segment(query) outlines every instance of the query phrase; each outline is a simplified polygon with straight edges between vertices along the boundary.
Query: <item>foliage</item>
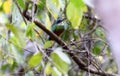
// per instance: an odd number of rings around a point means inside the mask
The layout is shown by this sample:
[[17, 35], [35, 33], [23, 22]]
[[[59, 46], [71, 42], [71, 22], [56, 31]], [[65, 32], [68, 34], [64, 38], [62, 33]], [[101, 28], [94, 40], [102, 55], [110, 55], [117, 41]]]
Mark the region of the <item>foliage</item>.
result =
[[[87, 76], [89, 72], [85, 70], [84, 71], [83, 66], [79, 67], [74, 58], [75, 57], [71, 57], [71, 54], [74, 54], [76, 56], [86, 64], [86, 67], [89, 67], [89, 65], [94, 68], [95, 71], [99, 71], [105, 73], [102, 71], [111, 72], [116, 72], [117, 70], [114, 63], [111, 59], [111, 55], [109, 47], [106, 41], [106, 38], [104, 33], [104, 29], [99, 24], [100, 20], [94, 17], [94, 13], [93, 10], [87, 7], [82, 0], [0, 0], [0, 68], [0, 76], [14, 75], [27, 76], [35, 76], [39, 75], [44, 76]], [[50, 34], [53, 25], [59, 18], [63, 19], [63, 21], [59, 24], [55, 24], [59, 26], [61, 25], [66, 27], [65, 28], [64, 32], [57, 38], [61, 40], [66, 44], [65, 46], [57, 42], [54, 37], [54, 33]], [[35, 23], [35, 20], [40, 20], [41, 24], [42, 26], [42, 24], [47, 28], [47, 32], [42, 28]], [[30, 19], [27, 19], [24, 14], [24, 10], [28, 7], [27, 12], [31, 17]], [[68, 49], [63, 48], [67, 45], [70, 48]], [[52, 40], [47, 39], [53, 36]], [[63, 29], [61, 28], [57, 28], [56, 30], [59, 29]]]

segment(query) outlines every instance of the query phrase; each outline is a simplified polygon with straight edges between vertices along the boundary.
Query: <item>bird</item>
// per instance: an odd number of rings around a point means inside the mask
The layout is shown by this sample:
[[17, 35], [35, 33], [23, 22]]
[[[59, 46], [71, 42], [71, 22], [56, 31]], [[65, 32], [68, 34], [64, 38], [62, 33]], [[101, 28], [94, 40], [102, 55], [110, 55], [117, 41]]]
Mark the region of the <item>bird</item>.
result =
[[[64, 24], [61, 23], [66, 19], [64, 18], [65, 19], [59, 18], [52, 24], [51, 31], [57, 35], [57, 36], [61, 36], [62, 33], [67, 29], [66, 24], [62, 23]], [[55, 40], [51, 37], [49, 37], [48, 40]]]

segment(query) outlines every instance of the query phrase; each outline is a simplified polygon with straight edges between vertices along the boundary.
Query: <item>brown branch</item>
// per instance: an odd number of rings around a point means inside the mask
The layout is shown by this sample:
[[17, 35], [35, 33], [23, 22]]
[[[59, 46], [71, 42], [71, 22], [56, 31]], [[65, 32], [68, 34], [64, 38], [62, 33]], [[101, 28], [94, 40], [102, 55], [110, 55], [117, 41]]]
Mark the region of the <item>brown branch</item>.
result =
[[[75, 55], [72, 53], [67, 53], [71, 56], [69, 57], [73, 57], [72, 58], [79, 67], [81, 69], [85, 71], [89, 71], [91, 73], [97, 74], [103, 76], [115, 76], [115, 74], [105, 73], [96, 71], [91, 69], [87, 67], [85, 67], [86, 64], [79, 58]], [[65, 49], [71, 50], [71, 48], [67, 46], [65, 42], [58, 37], [57, 35], [50, 31], [45, 27], [46, 26], [42, 24], [39, 20], [35, 19], [34, 22], [37, 26], [49, 35], [51, 36], [49, 37], [52, 37], [59, 45], [64, 46]], [[27, 14], [23, 13], [23, 14], [26, 18], [27, 20], [31, 21], [32, 18]]]
[[[85, 66], [87, 65], [79, 58], [77, 58], [79, 57], [74, 54], [69, 52], [68, 53], [70, 56], [75, 62], [79, 67], [79, 68], [83, 70], [91, 73], [96, 74], [103, 76], [117, 76], [114, 74], [107, 73], [105, 72], [106, 73], [102, 72], [96, 71]], [[42, 24], [38, 19], [34, 19], [34, 21], [33, 21], [36, 25], [37, 26], [45, 32], [56, 41], [59, 45], [64, 46], [62, 47], [68, 50], [73, 50], [69, 47], [68, 47], [66, 43], [62, 40], [55, 34], [47, 29], [45, 26], [45, 25]], [[28, 20], [31, 21], [32, 19], [32, 17], [27, 13], [27, 9], [23, 12], [23, 16]]]
[[[59, 38], [61, 37], [59, 37], [55, 34], [47, 29], [45, 26], [45, 25], [42, 24], [38, 19], [34, 19], [34, 22], [36, 25], [37, 26], [45, 32], [56, 41], [59, 45], [63, 46], [64, 49], [69, 49], [70, 51], [70, 47], [68, 47], [66, 43], [62, 40]], [[68, 54], [73, 58], [73, 61], [74, 59], [76, 63], [79, 64], [80, 67], [85, 67], [84, 61], [83, 63], [76, 55], [75, 55], [71, 53]], [[23, 11], [24, 18], [25, 16], [27, 20], [31, 21], [32, 17], [31, 19], [31, 15], [30, 17], [29, 14], [28, 14], [24, 12]]]
[[[67, 48], [65, 45], [67, 44], [63, 42], [65, 41], [62, 41], [57, 35], [50, 31], [45, 27], [46, 26], [42, 24], [39, 20], [35, 19], [34, 18], [34, 23], [45, 32], [49, 35], [51, 36], [49, 37], [51, 37], [59, 44], [66, 47], [63, 48]], [[27, 20], [31, 21], [32, 18], [30, 18], [32, 17], [28, 15], [30, 14], [23, 13], [24, 17], [26, 17]]]

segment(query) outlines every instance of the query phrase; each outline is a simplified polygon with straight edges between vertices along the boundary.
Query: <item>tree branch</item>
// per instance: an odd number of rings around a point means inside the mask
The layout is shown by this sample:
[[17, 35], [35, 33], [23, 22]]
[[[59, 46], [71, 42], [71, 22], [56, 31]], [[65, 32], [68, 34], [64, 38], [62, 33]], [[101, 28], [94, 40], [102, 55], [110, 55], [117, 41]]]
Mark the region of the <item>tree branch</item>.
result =
[[[70, 55], [70, 56], [75, 62], [79, 67], [81, 69], [88, 72], [96, 74], [103, 76], [117, 76], [115, 74], [111, 74], [109, 73], [96, 71], [87, 67], [85, 63], [76, 55], [70, 52], [67, 53]], [[34, 19], [33, 21], [36, 25], [37, 26], [41, 29], [51, 37], [60, 45], [65, 49], [69, 50], [73, 50], [68, 46], [67, 45], [62, 39], [59, 38], [61, 37], [59, 37], [55, 34], [47, 29], [45, 26], [45, 25], [42, 24], [38, 19]], [[27, 9], [23, 12], [23, 16], [28, 20], [31, 21], [32, 19], [32, 18], [29, 14], [28, 12], [27, 14]]]
[[[72, 53], [69, 52], [68, 54], [69, 54], [71, 58], [72, 56], [72, 58], [79, 67], [81, 69], [85, 71], [89, 71], [91, 73], [97, 74], [103, 76], [115, 76], [115, 74], [105, 73], [96, 71], [91, 69], [87, 67], [86, 66], [86, 65], [82, 60]], [[58, 37], [57, 35], [50, 31], [45, 27], [46, 26], [42, 24], [38, 19], [34, 19], [34, 23], [41, 29], [45, 32], [56, 41], [59, 45], [64, 46], [63, 48], [68, 49], [66, 50], [71, 50], [71, 48], [67, 46], [65, 42]], [[28, 15], [30, 14], [25, 14], [25, 11], [23, 14], [26, 19], [30, 21], [31, 21], [32, 18]]]

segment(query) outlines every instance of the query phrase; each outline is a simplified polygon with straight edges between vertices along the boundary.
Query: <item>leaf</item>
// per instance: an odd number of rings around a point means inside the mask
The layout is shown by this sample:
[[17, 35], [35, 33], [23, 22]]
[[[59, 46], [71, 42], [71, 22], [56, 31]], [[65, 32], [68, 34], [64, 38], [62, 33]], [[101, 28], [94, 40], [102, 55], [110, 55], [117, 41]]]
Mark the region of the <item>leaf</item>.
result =
[[93, 49], [93, 53], [96, 55], [100, 55], [101, 52], [103, 47], [104, 47], [104, 43], [99, 41], [97, 43], [96, 41], [94, 48]]
[[53, 70], [52, 71], [53, 76], [62, 76], [61, 72], [55, 67], [52, 67]]
[[16, 68], [18, 65], [16, 61], [14, 61], [11, 67], [12, 72], [13, 71], [17, 69]]
[[40, 63], [41, 65], [42, 58], [42, 54], [41, 53], [37, 53], [37, 54], [32, 56], [29, 61], [28, 63], [30, 68], [33, 68], [39, 65]]
[[45, 15], [46, 17], [45, 22], [46, 28], [50, 30], [51, 28], [51, 24], [52, 26], [49, 15], [46, 13]]
[[25, 7], [24, 1], [22, 0], [16, 0], [19, 5], [24, 9]]
[[12, 0], [6, 0], [3, 5], [3, 9], [6, 14], [10, 14], [11, 10]]
[[86, 11], [87, 11], [86, 5], [84, 4], [83, 0], [75, 0], [77, 1], [73, 0], [70, 0], [71, 2], [75, 7], [76, 8], [79, 10]]
[[50, 75], [52, 72], [52, 68], [50, 63], [49, 62], [46, 66], [45, 71], [46, 75]]
[[1, 70], [4, 72], [6, 72], [6, 70], [10, 69], [10, 64], [4, 64], [1, 66]]
[[28, 26], [26, 32], [26, 36], [31, 39], [34, 40], [35, 37], [34, 26], [36, 24], [32, 23], [29, 25]]
[[47, 76], [51, 75], [54, 76], [62, 76], [62, 75], [56, 67], [55, 67], [51, 65], [53, 64], [49, 63], [46, 65], [45, 72]]
[[55, 19], [57, 19], [58, 15], [59, 15], [60, 7], [58, 0], [46, 0], [46, 3], [48, 11], [52, 14]]
[[[73, 28], [78, 29], [79, 26], [81, 22], [82, 18], [83, 12], [85, 12], [86, 7], [82, 1], [83, 0], [76, 0], [78, 1], [74, 0], [70, 0], [70, 2], [67, 8], [67, 16], [70, 21], [71, 21]], [[73, 13], [74, 13], [74, 14], [73, 15]]]
[[63, 54], [65, 53], [60, 52], [58, 52], [62, 50], [59, 48], [57, 49], [56, 49], [54, 53], [51, 54], [51, 57], [54, 63], [57, 68], [61, 73], [66, 74], [68, 71], [68, 67], [70, 63], [70, 61], [67, 56], [68, 55]]
[[2, 0], [0, 0], [0, 9], [2, 5], [3, 4]]
[[101, 52], [101, 48], [97, 46], [95, 48], [94, 46], [93, 52], [95, 55], [99, 55]]
[[21, 48], [19, 47], [24, 48], [26, 44], [25, 40], [25, 36], [23, 32], [19, 29], [13, 25], [9, 24], [6, 25], [8, 29], [12, 31], [12, 33], [16, 36], [12, 36], [14, 37], [9, 40], [12, 41], [13, 41], [13, 44], [15, 40], [15, 42], [18, 42], [14, 44], [17, 44], [16, 46], [20, 46], [18, 47]]
[[46, 49], [52, 47], [54, 42], [52, 41], [46, 41], [44, 45], [44, 49]]
[[105, 34], [103, 29], [101, 28], [97, 28], [95, 32], [96, 35], [101, 38], [105, 39]]
[[46, 4], [46, 0], [41, 0], [40, 2], [39, 0], [38, 7], [40, 10], [44, 10], [44, 8]]
[[71, 62], [69, 58], [66, 54], [62, 52], [62, 48], [58, 48], [54, 50], [56, 51], [53, 53], [55, 53], [64, 61], [69, 64], [71, 64]]
[[13, 37], [8, 40], [15, 46], [20, 49], [21, 48], [22, 48], [18, 38], [17, 37]]

